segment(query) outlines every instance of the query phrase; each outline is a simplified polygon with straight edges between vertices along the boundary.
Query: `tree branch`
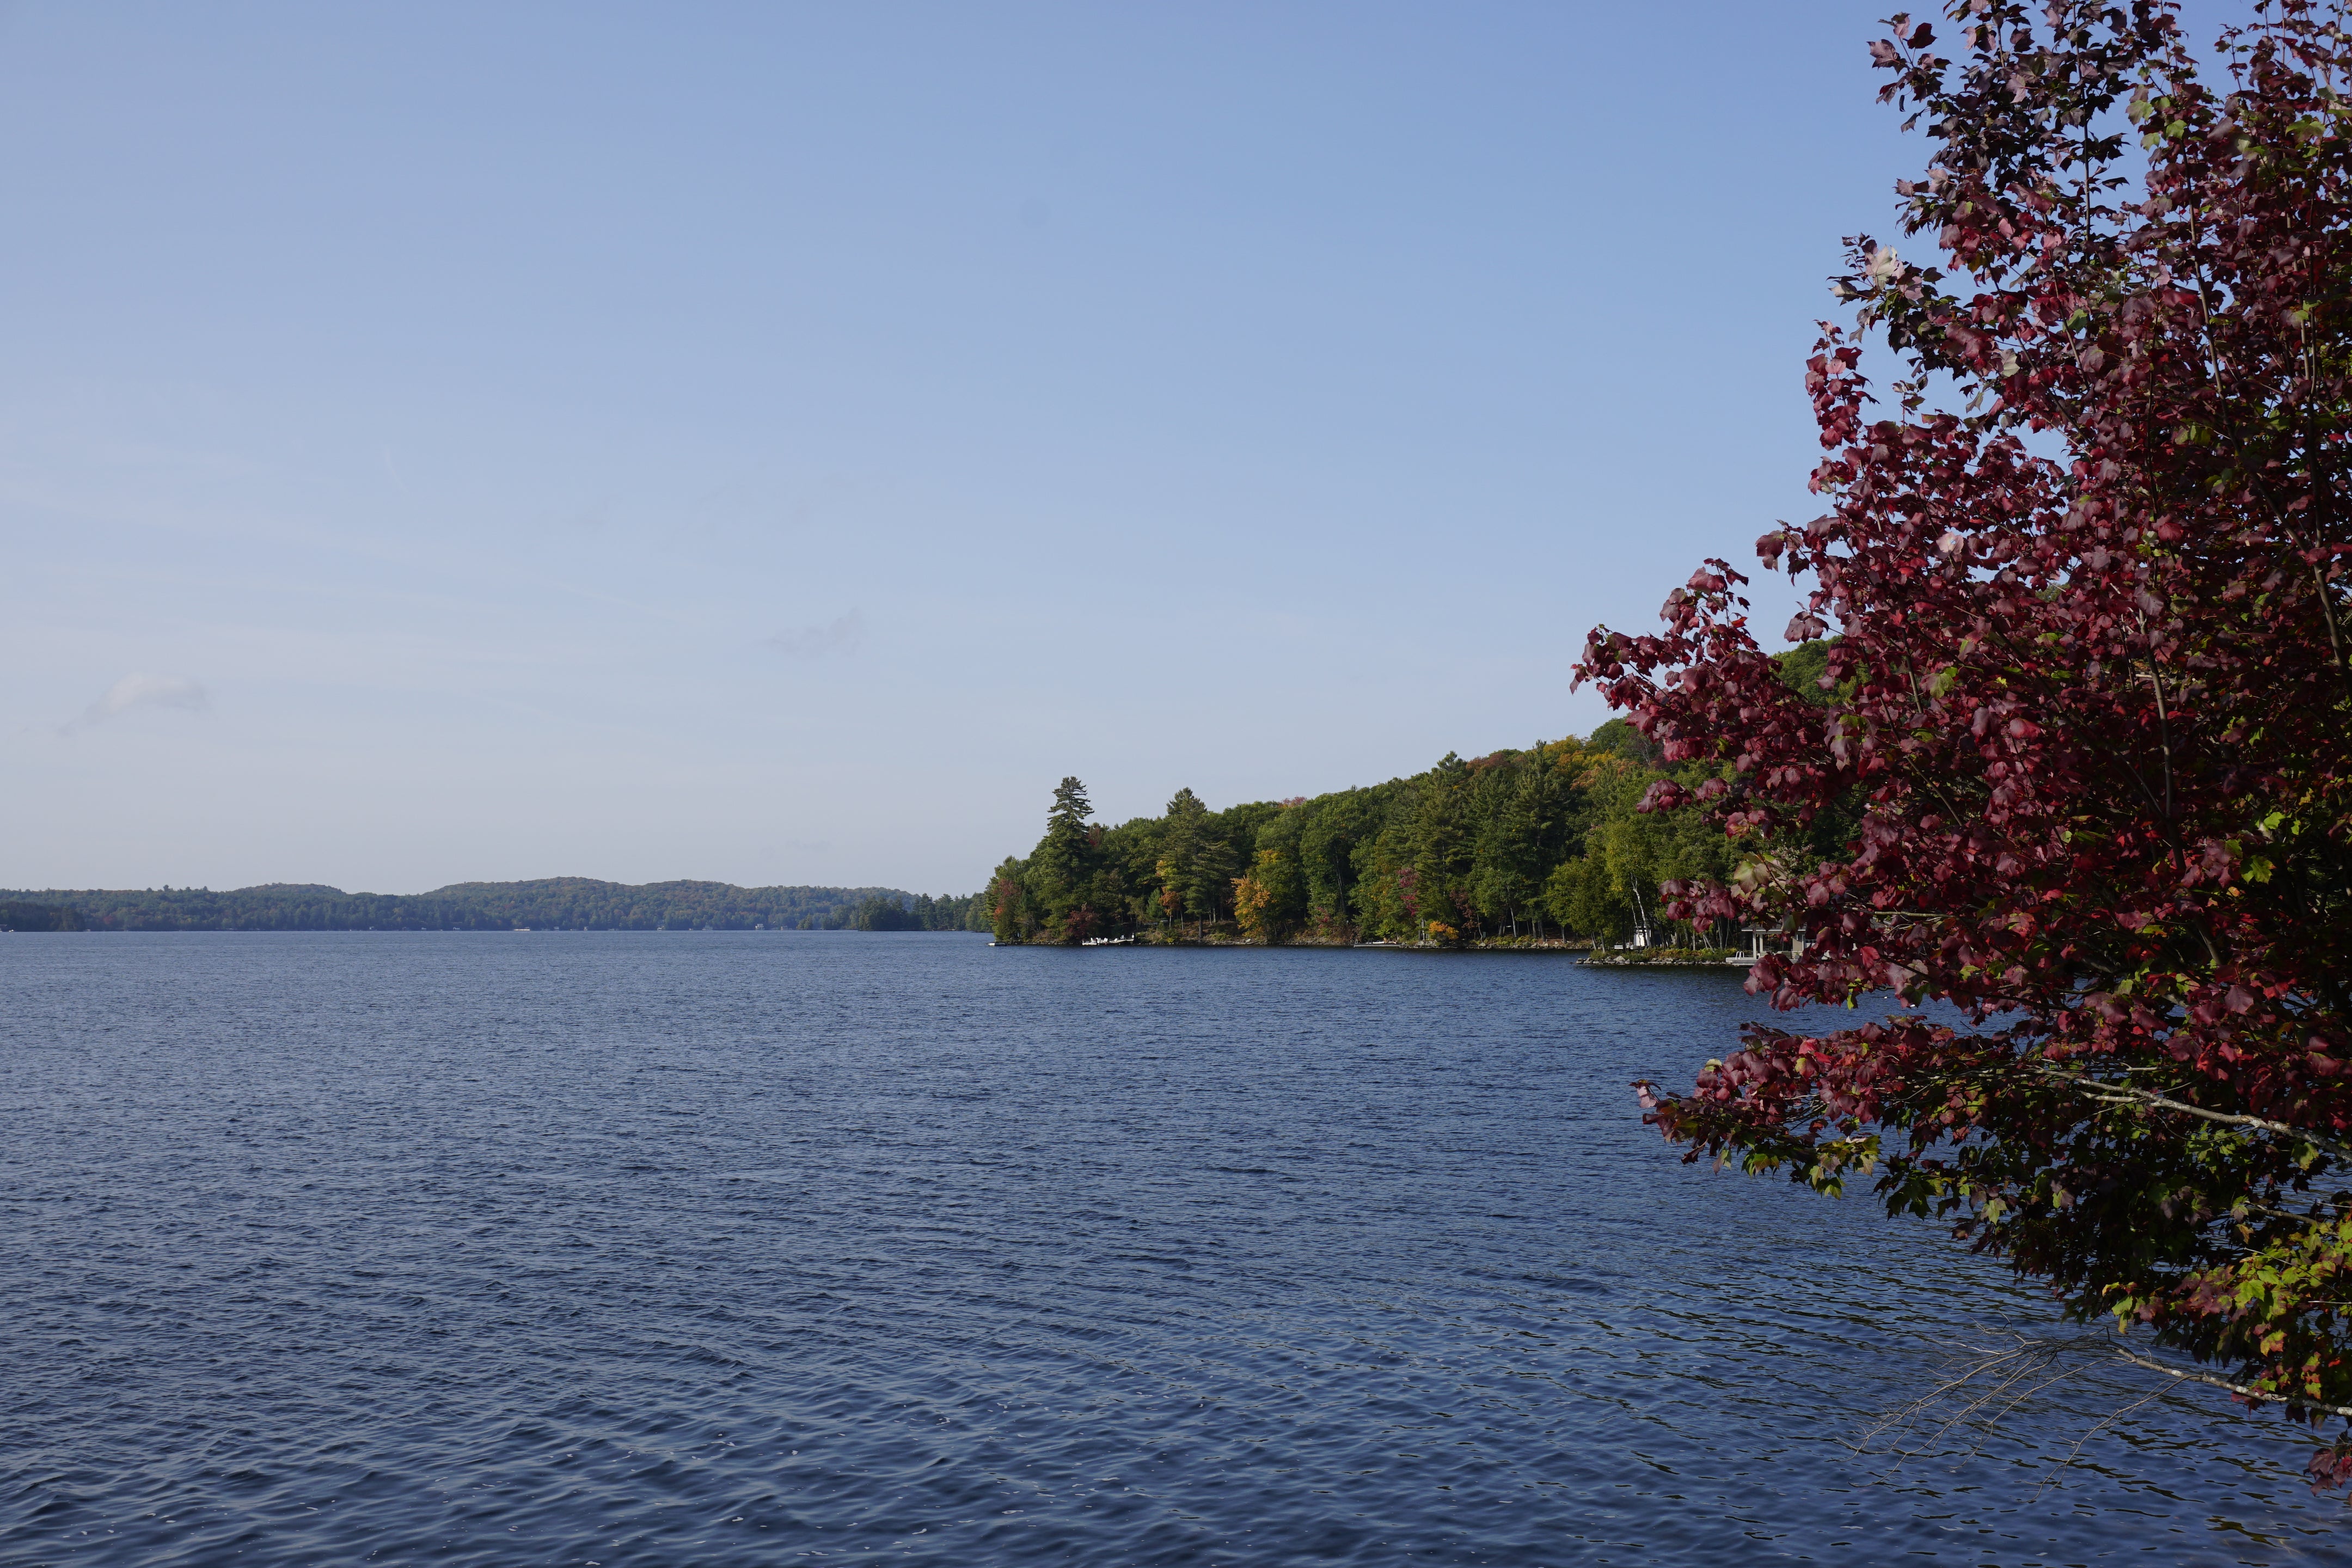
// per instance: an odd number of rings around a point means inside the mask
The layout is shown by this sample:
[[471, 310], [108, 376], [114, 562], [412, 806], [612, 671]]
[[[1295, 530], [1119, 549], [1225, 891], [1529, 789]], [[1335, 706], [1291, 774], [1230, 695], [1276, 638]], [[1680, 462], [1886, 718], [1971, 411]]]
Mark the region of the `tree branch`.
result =
[[2271, 1119], [2211, 1110], [2152, 1091], [2045, 1066], [2042, 1070], [2048, 1077], [2069, 1085], [2107, 1104], [2139, 1104], [2179, 1112], [2221, 1125], [2272, 1132], [2300, 1141], [2337, 1158], [2352, 1159], [2352, 1148], [2307, 1130]]
[[2217, 1375], [2173, 1367], [2116, 1345], [2115, 1353], [2136, 1365], [2180, 1380], [2199, 1383], [2223, 1389], [2250, 1400], [2295, 1405], [2346, 1417], [2352, 1417], [2352, 1407], [2341, 1406], [2258, 1389]]

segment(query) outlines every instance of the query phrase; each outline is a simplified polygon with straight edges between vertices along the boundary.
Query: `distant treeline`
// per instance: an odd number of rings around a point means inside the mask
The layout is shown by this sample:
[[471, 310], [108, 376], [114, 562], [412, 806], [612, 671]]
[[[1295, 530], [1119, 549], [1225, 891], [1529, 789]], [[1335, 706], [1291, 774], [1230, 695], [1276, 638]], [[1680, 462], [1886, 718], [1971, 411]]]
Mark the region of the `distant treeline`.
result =
[[0, 902], [0, 930], [15, 931], [70, 931], [85, 930], [84, 922], [79, 913], [71, 907], [26, 902]]
[[[989, 888], [991, 926], [999, 941], [1063, 942], [1134, 934], [1278, 942], [1386, 940], [1448, 943], [1476, 939], [1571, 937], [1614, 943], [1646, 925], [1658, 938], [1699, 945], [1730, 942], [1731, 931], [1668, 931], [1657, 915], [1661, 880], [1733, 873], [1736, 847], [1691, 811], [1644, 814], [1636, 809], [1652, 783], [1669, 774], [1694, 784], [1718, 770], [1662, 766], [1657, 749], [1621, 719], [1591, 734], [1465, 760], [1451, 754], [1423, 773], [1362, 788], [1211, 811], [1189, 788], [1179, 790], [1162, 815], [1108, 826], [1094, 823], [1083, 784], [1070, 777], [1055, 791], [1045, 837], [1026, 858], [1007, 858]], [[1813, 643], [1780, 657], [1784, 678], [1795, 689], [1818, 698], [1826, 644]], [[1825, 847], [1853, 831], [1851, 814], [1828, 814], [1817, 826]]]
[[310, 931], [573, 929], [959, 931], [989, 929], [985, 901], [980, 895], [938, 898], [878, 888], [775, 887], [746, 889], [716, 882], [677, 881], [633, 886], [573, 877], [507, 883], [461, 883], [417, 895], [356, 894], [320, 885], [269, 884], [226, 891], [195, 889], [0, 892], [0, 900], [61, 909], [79, 924], [98, 931]]

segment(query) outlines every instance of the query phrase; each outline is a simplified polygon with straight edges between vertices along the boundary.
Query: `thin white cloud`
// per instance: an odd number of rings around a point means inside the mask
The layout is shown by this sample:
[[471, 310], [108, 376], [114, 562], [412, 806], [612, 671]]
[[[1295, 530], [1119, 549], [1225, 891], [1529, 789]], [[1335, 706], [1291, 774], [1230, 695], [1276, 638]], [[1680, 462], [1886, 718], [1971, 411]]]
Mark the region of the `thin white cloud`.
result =
[[183, 677], [132, 673], [117, 681], [79, 716], [57, 729], [62, 737], [142, 708], [173, 708], [194, 710], [207, 708], [210, 697], [202, 684]]
[[854, 608], [829, 623], [781, 633], [767, 639], [765, 645], [793, 658], [816, 659], [834, 653], [855, 654], [865, 634], [865, 623], [859, 611]]

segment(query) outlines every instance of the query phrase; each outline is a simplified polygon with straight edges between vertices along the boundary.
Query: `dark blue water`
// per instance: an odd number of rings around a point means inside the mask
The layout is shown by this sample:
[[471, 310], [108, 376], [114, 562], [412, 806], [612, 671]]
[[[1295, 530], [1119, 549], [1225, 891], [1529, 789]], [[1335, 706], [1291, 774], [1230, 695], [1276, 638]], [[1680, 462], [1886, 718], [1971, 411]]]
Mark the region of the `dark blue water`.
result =
[[1921, 1387], [1976, 1326], [2049, 1322], [2037, 1300], [1935, 1237], [1850, 1203], [1683, 1166], [1639, 1122], [1628, 1079], [1685, 1077], [1754, 1007], [1730, 974], [1597, 973], [1555, 958], [1329, 952], [993, 951], [975, 938], [799, 934], [382, 935], [0, 937], [0, 1561], [16, 1563], [2273, 1563], [2352, 1560], [2344, 1503], [2312, 1498], [2296, 1475], [2309, 1448], [2280, 1424], [2099, 1373], [2030, 1396], [1989, 1436], [1962, 1430], [1924, 1458], [1849, 1445]]

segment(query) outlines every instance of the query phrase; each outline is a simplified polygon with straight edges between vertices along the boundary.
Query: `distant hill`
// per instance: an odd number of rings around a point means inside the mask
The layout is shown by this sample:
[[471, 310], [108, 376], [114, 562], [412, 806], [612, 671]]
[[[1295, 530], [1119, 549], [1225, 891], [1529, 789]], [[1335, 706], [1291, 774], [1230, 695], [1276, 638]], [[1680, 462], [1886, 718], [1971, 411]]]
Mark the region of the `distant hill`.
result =
[[0, 903], [61, 910], [95, 931], [282, 931], [584, 929], [773, 929], [970, 930], [979, 896], [935, 898], [880, 888], [774, 887], [746, 889], [722, 883], [680, 880], [635, 886], [577, 878], [557, 878], [518, 882], [467, 882], [414, 895], [353, 893], [323, 885], [274, 883], [226, 891], [205, 889], [0, 890]]

